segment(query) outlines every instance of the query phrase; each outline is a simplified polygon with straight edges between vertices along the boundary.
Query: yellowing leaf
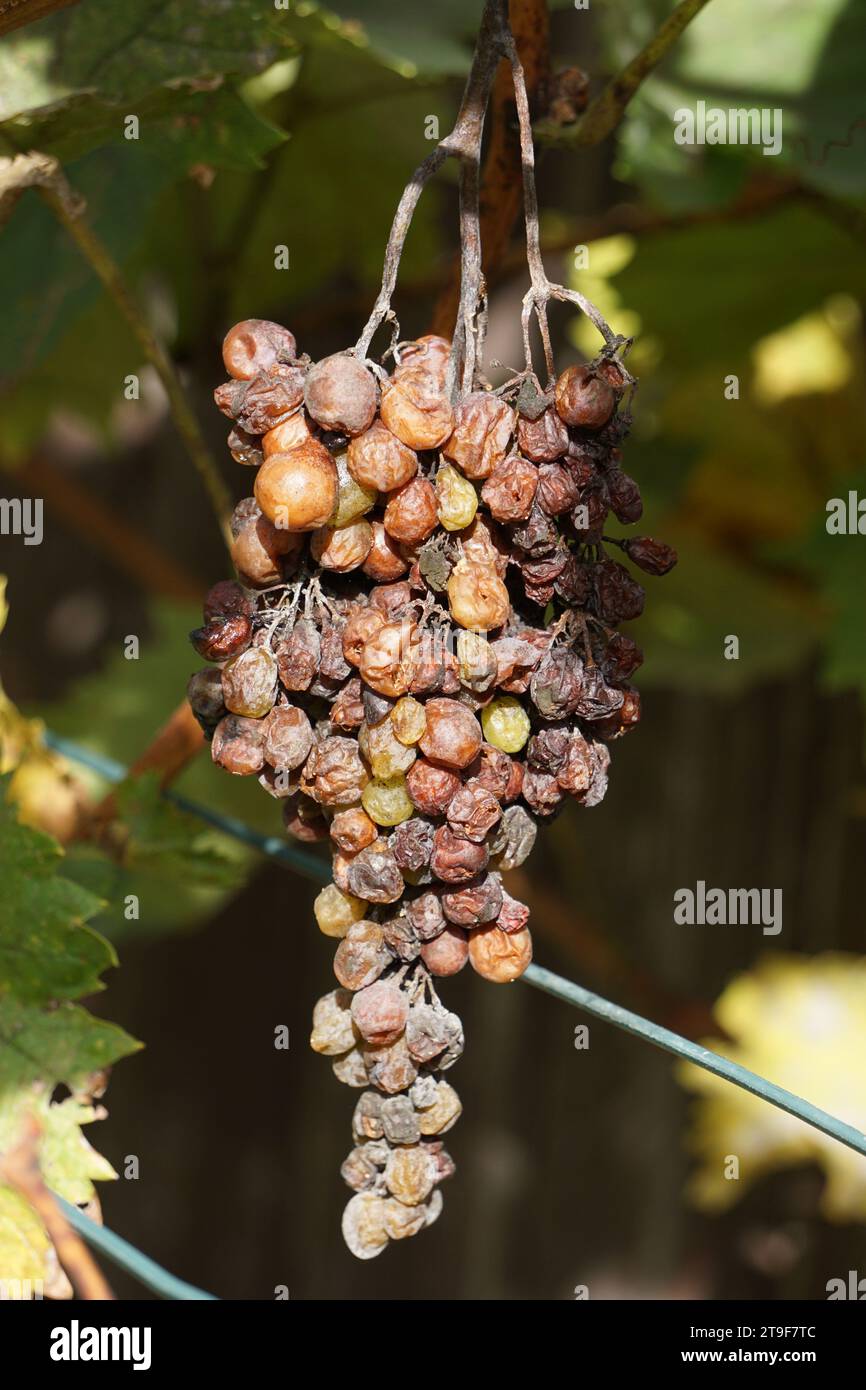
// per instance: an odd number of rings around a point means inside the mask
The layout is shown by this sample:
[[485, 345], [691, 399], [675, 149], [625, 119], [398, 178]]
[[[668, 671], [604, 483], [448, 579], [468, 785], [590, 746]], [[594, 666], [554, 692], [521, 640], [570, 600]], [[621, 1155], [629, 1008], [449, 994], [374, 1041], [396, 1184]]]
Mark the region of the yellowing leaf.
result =
[[40, 1221], [24, 1198], [10, 1188], [0, 1184], [0, 1300], [20, 1300], [33, 1297], [42, 1292], [53, 1248]]
[[850, 349], [823, 310], [804, 316], [787, 327], [760, 340], [753, 349], [755, 372], [753, 391], [760, 404], [772, 405], [792, 396], [816, 393], [832, 393], [843, 388], [851, 378], [853, 367]]
[[[730, 983], [715, 1005], [715, 1018], [734, 1041], [704, 1040], [704, 1045], [776, 1083], [866, 1133], [866, 959], [835, 952], [812, 957], [783, 953], [769, 957]], [[712, 1211], [729, 1207], [765, 1173], [813, 1161], [823, 1169], [826, 1180], [821, 1203], [823, 1214], [832, 1221], [866, 1220], [866, 1160], [851, 1149], [765, 1101], [688, 1064], [677, 1068], [680, 1082], [699, 1096], [693, 1110], [689, 1145], [699, 1161], [689, 1187], [695, 1204]], [[724, 1176], [730, 1156], [738, 1158], [739, 1179]]]
[[[636, 251], [635, 239], [625, 234], [593, 241], [588, 247], [587, 265], [584, 269], [576, 247], [575, 263], [568, 279], [569, 286], [578, 290], [595, 304], [612, 329], [624, 337], [639, 338], [628, 365], [636, 372], [646, 370], [655, 356], [655, 345], [649, 337], [640, 338], [642, 323], [640, 315], [626, 306], [619, 291], [610, 281], [631, 263]], [[572, 323], [570, 334], [573, 342], [588, 357], [593, 357], [601, 345], [597, 330], [587, 317], [581, 316]]]

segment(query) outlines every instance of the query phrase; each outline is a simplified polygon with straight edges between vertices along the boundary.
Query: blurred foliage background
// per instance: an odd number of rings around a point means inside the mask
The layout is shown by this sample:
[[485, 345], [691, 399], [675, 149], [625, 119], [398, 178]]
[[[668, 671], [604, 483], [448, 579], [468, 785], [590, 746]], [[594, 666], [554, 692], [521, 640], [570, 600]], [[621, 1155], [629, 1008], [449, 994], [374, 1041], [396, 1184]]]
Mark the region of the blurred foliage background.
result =
[[[419, 1245], [358, 1268], [339, 1243], [340, 1161], [349, 1145], [350, 1098], [304, 1045], [310, 1010], [330, 975], [328, 947], [312, 931], [312, 888], [160, 803], [153, 777], [127, 787], [115, 809], [123, 834], [99, 845], [74, 833], [82, 805], [108, 788], [42, 747], [40, 724], [124, 763], [135, 762], [178, 703], [195, 661], [186, 641], [199, 594], [226, 571], [219, 530], [173, 426], [163, 387], [111, 298], [37, 192], [2, 207], [0, 481], [5, 497], [45, 498], [44, 544], [2, 537], [8, 615], [2, 641], [2, 761], [22, 816], [66, 843], [62, 873], [95, 897], [92, 922], [118, 948], [121, 964], [98, 1008], [148, 1044], [114, 1076], [99, 1145], [117, 1169], [137, 1153], [142, 1177], [101, 1189], [109, 1222], [178, 1272], [229, 1297], [268, 1297], [282, 1283], [297, 1297], [566, 1297], [580, 1283], [595, 1297], [824, 1297], [827, 1280], [866, 1266], [866, 1162], [731, 1088], [688, 1102], [667, 1059], [593, 1024], [588, 1053], [571, 1045], [577, 1015], [521, 986], [500, 991], [461, 977], [450, 992], [468, 1027], [459, 1085], [466, 1112], [452, 1139], [459, 1170], [441, 1221]], [[542, 237], [549, 271], [579, 287], [635, 345], [629, 362], [641, 381], [626, 465], [644, 490], [645, 531], [675, 543], [681, 560], [633, 630], [645, 651], [643, 726], [614, 749], [614, 777], [602, 807], [563, 814], [526, 866], [539, 961], [692, 1036], [715, 1036], [715, 1045], [866, 1130], [866, 1007], [861, 874], [865, 844], [863, 535], [828, 535], [827, 501], [865, 493], [866, 112], [862, 94], [866, 10], [854, 0], [710, 0], [601, 146], [574, 146], [566, 124], [538, 150]], [[224, 449], [224, 423], [212, 404], [222, 335], [238, 317], [271, 317], [289, 325], [313, 358], [353, 343], [374, 299], [391, 214], [409, 173], [429, 151], [430, 117], [450, 129], [482, 6], [473, 0], [334, 0], [333, 5], [86, 0], [0, 40], [0, 151], [55, 154], [173, 361], [234, 499], [249, 482]], [[550, 64], [587, 70], [592, 95], [648, 41], [672, 7], [666, 0], [603, 0], [586, 11], [550, 4]], [[427, 330], [457, 244], [456, 181], [448, 168], [423, 198], [404, 255], [397, 304], [405, 337]], [[673, 924], [672, 893], [701, 879], [714, 886], [783, 888], [784, 931]], [[778, 157], [745, 145], [677, 146], [672, 112], [696, 105], [781, 108], [785, 137]], [[519, 225], [491, 281], [489, 358], [520, 360], [519, 301], [527, 282]], [[273, 833], [276, 812], [257, 787], [219, 775], [199, 756], [176, 782], [179, 791]], [[555, 320], [559, 366], [597, 349], [594, 329], [562, 305]], [[741, 1182], [721, 1178], [728, 1153], [742, 1155]], [[291, 1053], [273, 1052], [276, 1024], [290, 1025]], [[140, 895], [141, 918], [125, 920], [126, 894]], [[129, 375], [141, 378], [140, 400], [124, 399]], [[139, 660], [124, 657], [128, 635], [140, 637]]]

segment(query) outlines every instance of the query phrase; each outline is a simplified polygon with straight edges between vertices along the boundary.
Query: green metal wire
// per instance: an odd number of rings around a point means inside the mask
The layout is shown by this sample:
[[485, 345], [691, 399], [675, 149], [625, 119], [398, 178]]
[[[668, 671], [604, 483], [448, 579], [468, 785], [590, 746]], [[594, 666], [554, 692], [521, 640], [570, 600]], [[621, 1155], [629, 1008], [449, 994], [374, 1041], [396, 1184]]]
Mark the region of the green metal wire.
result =
[[522, 978], [532, 985], [656, 1046], [738, 1086], [802, 1120], [861, 1154], [866, 1156], [866, 1135], [803, 1099], [733, 1062], [605, 999], [580, 986], [536, 965], [530, 965]]
[[95, 1222], [78, 1208], [54, 1192], [54, 1199], [69, 1223], [83, 1239], [108, 1260], [131, 1275], [162, 1298], [182, 1301], [215, 1300], [215, 1296], [196, 1287], [174, 1276], [117, 1234]]
[[[577, 984], [536, 965], [531, 965], [521, 978], [526, 982], [664, 1050], [732, 1083], [774, 1105], [865, 1156], [866, 1152], [866, 1135], [803, 1099], [739, 1065], [597, 995]], [[166, 797], [179, 807], [319, 882], [330, 882], [330, 873], [324, 860], [312, 852], [289, 845], [281, 839], [262, 836], [241, 822], [212, 811], [168, 791]], [[121, 781], [127, 774], [123, 765], [48, 733], [45, 741], [64, 755], [94, 769], [112, 781]]]

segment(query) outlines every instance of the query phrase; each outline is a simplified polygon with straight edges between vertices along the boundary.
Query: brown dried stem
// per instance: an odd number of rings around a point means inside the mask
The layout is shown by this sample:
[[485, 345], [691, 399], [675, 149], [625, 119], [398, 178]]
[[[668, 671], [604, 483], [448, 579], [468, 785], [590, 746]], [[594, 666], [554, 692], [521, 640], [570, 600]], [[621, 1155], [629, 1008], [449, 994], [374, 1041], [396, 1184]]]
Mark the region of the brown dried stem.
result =
[[[512, 230], [522, 205], [521, 157], [519, 140], [514, 121], [514, 95], [510, 65], [506, 59], [498, 64], [491, 92], [485, 130], [486, 149], [481, 180], [479, 225], [482, 248], [482, 271], [487, 288], [505, 258]], [[508, 13], [510, 26], [524, 69], [530, 100], [545, 86], [549, 71], [549, 21], [546, 0], [510, 0]], [[461, 274], [461, 258], [459, 253], [455, 256], [446, 284], [440, 288], [432, 314], [429, 332], [447, 337], [452, 335], [457, 317]]]
[[628, 345], [626, 340], [615, 334], [594, 305], [579, 292], [550, 282], [544, 268], [540, 247], [539, 217], [535, 177], [535, 160], [531, 120], [524, 73], [511, 32], [507, 30], [502, 38], [511, 66], [519, 124], [523, 180], [527, 262], [530, 275], [530, 287], [523, 299], [522, 320], [526, 373], [533, 373], [530, 333], [532, 314], [536, 317], [542, 341], [549, 386], [555, 373], [547, 317], [547, 305], [551, 299], [567, 301], [578, 306], [593, 323], [605, 341], [607, 349], [614, 353]]
[[477, 367], [478, 343], [476, 323], [482, 290], [480, 223], [480, 134], [478, 145], [473, 155], [463, 162], [460, 185], [460, 233], [461, 255], [459, 308], [454, 333], [447, 382], [450, 395], [455, 396], [458, 373], [462, 361], [460, 396], [472, 390]]
[[579, 307], [596, 326], [612, 355], [629, 344], [615, 334], [595, 307], [582, 293], [548, 281], [541, 257], [532, 127], [525, 76], [508, 20], [507, 0], [487, 0], [460, 111], [454, 128], [414, 172], [398, 204], [386, 250], [381, 288], [372, 312], [353, 352], [366, 360], [374, 334], [386, 319], [394, 323], [392, 345], [399, 339], [399, 326], [391, 304], [403, 249], [413, 215], [423, 189], [449, 156], [461, 159], [460, 220], [461, 245], [460, 292], [448, 378], [449, 394], [464, 394], [473, 387], [477, 372], [480, 334], [479, 315], [483, 293], [482, 259], [479, 209], [480, 155], [485, 113], [500, 57], [505, 55], [511, 67], [519, 123], [527, 256], [531, 284], [524, 299], [522, 317], [526, 374], [533, 374], [530, 325], [534, 313], [541, 334], [548, 384], [553, 380], [554, 364], [546, 308], [551, 299], [568, 301]]
[[486, 0], [470, 71], [457, 119], [452, 130], [413, 173], [398, 204], [386, 247], [382, 284], [372, 311], [354, 350], [359, 359], [366, 359], [375, 332], [387, 319], [394, 324], [394, 342], [399, 338], [399, 327], [391, 305], [403, 249], [415, 209], [425, 186], [450, 156], [463, 161], [463, 177], [461, 183], [461, 293], [454, 355], [451, 368], [452, 377], [456, 379], [461, 340], [465, 341], [467, 356], [474, 357], [474, 321], [468, 330], [467, 321], [474, 318], [480, 297], [481, 269], [478, 217], [478, 171], [485, 113], [497, 65], [502, 54], [502, 37], [507, 31], [506, 0]]

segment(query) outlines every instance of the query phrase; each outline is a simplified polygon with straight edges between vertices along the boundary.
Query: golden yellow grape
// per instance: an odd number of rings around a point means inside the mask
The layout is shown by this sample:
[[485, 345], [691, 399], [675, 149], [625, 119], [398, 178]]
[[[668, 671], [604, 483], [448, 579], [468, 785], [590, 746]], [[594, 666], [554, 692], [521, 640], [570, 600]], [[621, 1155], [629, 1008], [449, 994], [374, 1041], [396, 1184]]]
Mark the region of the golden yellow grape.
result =
[[516, 697], [508, 695], [495, 697], [481, 712], [481, 721], [486, 741], [502, 751], [511, 754], [519, 752], [528, 740], [531, 728], [529, 717]]

